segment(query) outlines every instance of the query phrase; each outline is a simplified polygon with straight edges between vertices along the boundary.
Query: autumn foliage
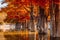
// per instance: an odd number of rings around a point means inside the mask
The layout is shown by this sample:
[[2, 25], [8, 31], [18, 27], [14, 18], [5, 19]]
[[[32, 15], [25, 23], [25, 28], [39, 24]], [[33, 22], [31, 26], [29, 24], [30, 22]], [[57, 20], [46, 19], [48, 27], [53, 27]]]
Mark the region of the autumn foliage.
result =
[[[24, 5], [26, 5], [28, 4], [24, 4], [24, 1], [22, 0], [23, 1], [19, 0], [7, 0], [5, 1], [9, 2], [9, 4], [7, 8], [3, 9], [3, 10], [7, 12], [7, 16], [8, 15], [6, 20], [8, 21], [12, 20], [13, 21], [22, 22], [26, 20], [29, 20], [30, 18], [29, 14], [30, 16], [29, 12], [28, 12], [24, 9]], [[25, 6], [25, 7], [26, 7], [27, 6]]]
[[[30, 20], [30, 14], [27, 10], [26, 11], [24, 7], [28, 8], [26, 7], [29, 7], [30, 5], [30, 4], [34, 5], [38, 5], [44, 8], [46, 5], [47, 3], [48, 5], [51, 4], [52, 0], [7, 0], [5, 1], [9, 3], [9, 4], [7, 8], [6, 8], [2, 10], [6, 11], [8, 16], [7, 17], [8, 20], [14, 20], [20, 22], [27, 20]], [[59, 2], [59, 0], [55, 0], [52, 2], [57, 3]], [[30, 10], [29, 9], [29, 11], [30, 11]], [[29, 5], [29, 6], [28, 6], [28, 5]]]

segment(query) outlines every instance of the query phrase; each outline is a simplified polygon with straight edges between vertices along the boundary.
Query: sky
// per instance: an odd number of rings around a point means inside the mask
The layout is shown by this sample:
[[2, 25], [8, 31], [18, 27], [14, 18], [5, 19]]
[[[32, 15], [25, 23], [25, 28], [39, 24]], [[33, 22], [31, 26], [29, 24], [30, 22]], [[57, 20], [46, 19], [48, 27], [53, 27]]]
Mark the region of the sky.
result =
[[0, 0], [0, 11], [2, 7], [3, 8], [7, 7], [8, 3], [7, 2], [3, 3], [5, 0]]

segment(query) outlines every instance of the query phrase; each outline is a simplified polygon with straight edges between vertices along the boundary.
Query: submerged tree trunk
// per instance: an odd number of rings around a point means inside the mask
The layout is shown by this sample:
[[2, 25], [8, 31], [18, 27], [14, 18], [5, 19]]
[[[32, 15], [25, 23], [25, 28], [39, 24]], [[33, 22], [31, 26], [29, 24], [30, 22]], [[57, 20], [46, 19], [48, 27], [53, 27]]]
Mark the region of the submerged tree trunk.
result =
[[31, 3], [30, 7], [31, 5], [30, 10], [31, 10], [30, 13], [30, 19], [31, 27], [31, 31], [34, 31], [34, 22], [33, 11], [33, 5]]
[[51, 10], [50, 16], [51, 14], [51, 29], [52, 27], [51, 34], [52, 37], [57, 37], [57, 32], [58, 34], [57, 30], [58, 32], [58, 27], [59, 23], [58, 25], [59, 21], [58, 23], [59, 19], [59, 11], [58, 4], [56, 4], [52, 3], [52, 6], [50, 12]]
[[38, 17], [38, 21], [37, 25], [39, 28], [43, 28], [44, 30], [44, 20], [45, 22], [44, 18], [45, 20], [44, 9], [40, 7], [39, 8], [39, 12], [38, 15], [39, 13]]
[[58, 23], [60, 23], [59, 19], [60, 21], [60, 16], [59, 9], [59, 5], [58, 4], [54, 4], [56, 5], [55, 12], [55, 34], [56, 36], [54, 37], [59, 37], [60, 35], [60, 34], [58, 34], [60, 30], [59, 27], [60, 29], [60, 24]]

